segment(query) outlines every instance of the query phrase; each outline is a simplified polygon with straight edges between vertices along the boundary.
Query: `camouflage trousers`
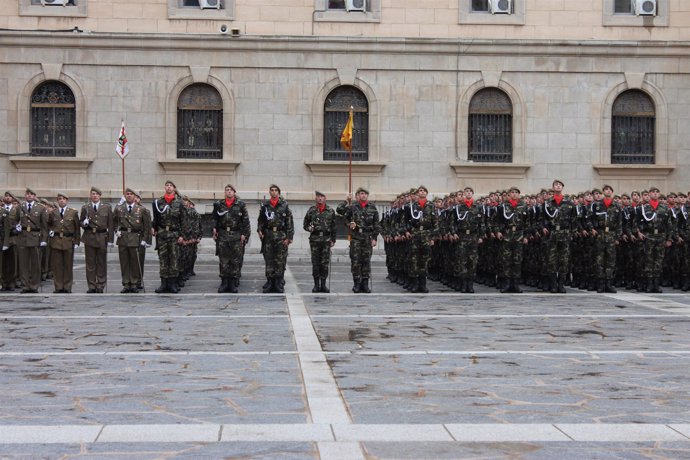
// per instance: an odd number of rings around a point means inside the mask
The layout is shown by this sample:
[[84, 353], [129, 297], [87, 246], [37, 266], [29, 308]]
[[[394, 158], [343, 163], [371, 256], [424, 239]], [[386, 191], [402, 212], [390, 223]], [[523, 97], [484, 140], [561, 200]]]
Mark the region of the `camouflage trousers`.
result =
[[162, 239], [157, 241], [158, 247], [160, 274], [160, 278], [176, 278], [179, 274], [180, 249], [176, 239]]
[[594, 272], [599, 279], [610, 280], [614, 278], [616, 269], [617, 252], [617, 248], [614, 240], [610, 238], [603, 238], [600, 236], [593, 241], [593, 260], [595, 265]]
[[648, 238], [642, 242], [643, 249], [644, 265], [643, 273], [646, 278], [659, 278], [662, 273], [663, 264], [665, 253], [664, 239], [655, 240]]
[[413, 236], [410, 242], [409, 276], [414, 277], [426, 277], [428, 265], [431, 255], [431, 249], [429, 240], [426, 236], [422, 235], [420, 236]]
[[350, 248], [349, 248], [351, 263], [351, 271], [354, 278], [369, 278], [371, 273], [371, 260], [373, 248], [369, 239], [352, 239], [350, 242]]
[[501, 240], [498, 249], [498, 257], [500, 267], [502, 268], [499, 274], [505, 278], [521, 278], [523, 255], [524, 246], [521, 241], [515, 241]]
[[242, 262], [244, 253], [244, 248], [242, 243], [239, 239], [234, 241], [219, 241], [218, 248], [218, 252], [221, 278], [239, 278], [241, 275]]
[[312, 273], [313, 277], [328, 278], [329, 266], [331, 254], [331, 247], [329, 241], [324, 242], [310, 241], [310, 245], [312, 269]]
[[265, 239], [264, 244], [265, 273], [267, 278], [283, 277], [285, 272], [288, 252], [288, 247], [284, 244], [282, 239]]
[[477, 239], [471, 238], [458, 241], [453, 247], [453, 276], [464, 279], [473, 279], [476, 273], [478, 258], [478, 247]]
[[565, 275], [570, 266], [570, 240], [556, 239], [549, 239], [546, 244], [546, 273], [551, 275], [560, 274]]

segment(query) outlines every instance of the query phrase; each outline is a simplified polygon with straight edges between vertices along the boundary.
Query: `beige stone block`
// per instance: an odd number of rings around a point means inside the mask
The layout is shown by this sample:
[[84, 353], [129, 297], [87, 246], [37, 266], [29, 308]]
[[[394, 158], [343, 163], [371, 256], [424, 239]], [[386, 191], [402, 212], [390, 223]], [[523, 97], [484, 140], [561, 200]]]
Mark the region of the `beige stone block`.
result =
[[254, 22], [248, 22], [246, 29], [246, 34], [251, 35], [272, 35], [275, 31], [275, 23], [270, 21], [256, 21]]
[[275, 33], [278, 35], [303, 35], [305, 32], [305, 26], [309, 25], [309, 23], [303, 22], [277, 22], [275, 28]]
[[288, 6], [279, 6], [274, 5], [270, 6], [262, 6], [260, 10], [260, 21], [268, 21], [285, 22], [286, 18], [289, 18], [291, 8]]
[[114, 4], [110, 2], [89, 2], [88, 7], [88, 13], [89, 17], [100, 18], [113, 18], [113, 8]]
[[537, 11], [541, 10], [545, 11], [562, 10], [564, 9], [565, 0], [531, 0], [530, 5], [529, 11], [531, 12], [532, 10]]
[[435, 16], [433, 8], [409, 8], [405, 10], [405, 22], [409, 24], [411, 23], [416, 24], [426, 24], [430, 23], [433, 24]]

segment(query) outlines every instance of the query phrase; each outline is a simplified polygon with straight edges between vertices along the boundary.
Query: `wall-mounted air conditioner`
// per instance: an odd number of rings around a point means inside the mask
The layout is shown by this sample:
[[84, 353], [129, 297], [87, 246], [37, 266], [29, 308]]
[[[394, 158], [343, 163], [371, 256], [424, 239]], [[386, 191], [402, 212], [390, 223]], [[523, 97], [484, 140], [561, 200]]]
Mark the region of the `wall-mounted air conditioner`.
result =
[[512, 14], [512, 0], [489, 0], [489, 9], [491, 14]]
[[68, 2], [68, 0], [41, 0], [41, 4], [44, 6], [66, 6]]
[[346, 11], [350, 12], [351, 11], [356, 11], [365, 12], [367, 7], [366, 0], [345, 0], [345, 7]]
[[201, 9], [220, 9], [220, 0], [199, 0], [199, 5]]
[[657, 16], [657, 0], [635, 0], [634, 2], [635, 10], [635, 14], [639, 16]]

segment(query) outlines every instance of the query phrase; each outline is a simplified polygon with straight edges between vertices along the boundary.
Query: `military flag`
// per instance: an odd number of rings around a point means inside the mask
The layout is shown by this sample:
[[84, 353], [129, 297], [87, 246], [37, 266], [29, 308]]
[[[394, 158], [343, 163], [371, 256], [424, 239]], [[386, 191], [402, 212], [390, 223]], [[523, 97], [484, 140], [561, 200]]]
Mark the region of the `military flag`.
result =
[[123, 160], [128, 155], [129, 151], [129, 147], [127, 138], [125, 132], [125, 124], [123, 120], [117, 143], [115, 151], [119, 157]]
[[349, 115], [348, 120], [344, 129], [341, 135], [340, 142], [342, 147], [346, 150], [351, 153], [352, 149], [353, 125], [353, 111], [351, 108]]

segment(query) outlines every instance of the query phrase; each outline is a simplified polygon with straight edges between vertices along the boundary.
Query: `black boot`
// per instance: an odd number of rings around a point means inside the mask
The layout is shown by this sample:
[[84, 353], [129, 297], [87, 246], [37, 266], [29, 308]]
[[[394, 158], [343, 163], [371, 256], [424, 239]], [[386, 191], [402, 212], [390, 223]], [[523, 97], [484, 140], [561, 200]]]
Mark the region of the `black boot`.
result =
[[178, 289], [185, 286], [185, 279], [183, 275], [181, 273], [176, 279], [176, 284], [178, 287]]
[[473, 280], [472, 278], [469, 278], [465, 279], [465, 288], [463, 292], [469, 293], [473, 293], [475, 292], [473, 288]]
[[370, 293], [371, 291], [369, 287], [369, 278], [363, 278], [361, 279], [360, 288], [360, 292], [365, 293]]
[[326, 284], [327, 278], [323, 277], [325, 278], [320, 278], [320, 292], [325, 293], [330, 293], [330, 291]]
[[605, 285], [605, 292], [608, 293], [617, 293], [617, 289], [614, 286], [614, 284], [612, 280], [611, 279], [607, 279]]
[[566, 293], [566, 291], [564, 285], [564, 279], [563, 275], [559, 275], [557, 281], [557, 292], [560, 293]]
[[284, 284], [285, 286], [284, 279], [280, 276], [276, 278], [275, 277], [274, 286], [274, 290], [271, 292], [280, 293], [284, 293]]
[[312, 293], [316, 293], [321, 292], [321, 281], [320, 277], [316, 276], [313, 277], [314, 282], [314, 286], [312, 289]]
[[501, 293], [510, 293], [512, 292], [510, 283], [506, 283], [500, 290]]
[[605, 292], [605, 284], [604, 280], [601, 280], [601, 279], [597, 281], [597, 290], [596, 288], [597, 293], [601, 293]]
[[352, 291], [355, 293], [360, 293], [361, 291], [361, 279], [356, 277], [353, 277], [353, 286]]
[[175, 277], [173, 278], [169, 278], [168, 280], [168, 284], [170, 292], [175, 294], [179, 293], [180, 289], [177, 283], [178, 283], [178, 279], [179, 278]]
[[262, 291], [263, 293], [267, 293], [270, 292], [271, 282], [272, 284], [271, 278], [267, 277], [267, 281], [262, 285]]
[[169, 292], [168, 282], [166, 278], [161, 278], [161, 285], [156, 290], [155, 288], [155, 293], [165, 293]]
[[523, 292], [519, 285], [520, 283], [520, 279], [518, 278], [514, 278], [512, 281], [512, 292], [515, 293], [521, 293]]
[[423, 276], [418, 278], [418, 292], [423, 293], [428, 293], [429, 291], [426, 285], [427, 281], [426, 276]]
[[238, 292], [239, 280], [238, 278], [232, 277], [233, 278], [229, 278], [229, 284], [227, 292], [233, 293], [237, 293]]
[[663, 292], [661, 288], [660, 287], [660, 282], [659, 278], [652, 278], [652, 293], [661, 293]]
[[415, 277], [411, 277], [409, 286], [408, 290], [412, 293], [416, 293], [420, 292], [419, 289], [419, 278]]
[[218, 293], [222, 293], [226, 292], [229, 286], [228, 287], [229, 279], [226, 277], [222, 277], [221, 280], [221, 284], [218, 289], [217, 291]]

